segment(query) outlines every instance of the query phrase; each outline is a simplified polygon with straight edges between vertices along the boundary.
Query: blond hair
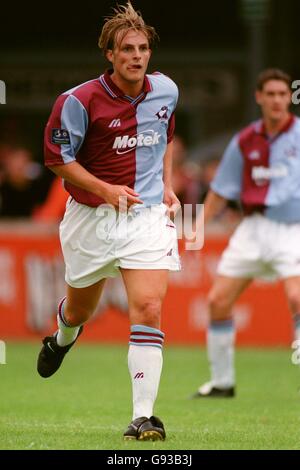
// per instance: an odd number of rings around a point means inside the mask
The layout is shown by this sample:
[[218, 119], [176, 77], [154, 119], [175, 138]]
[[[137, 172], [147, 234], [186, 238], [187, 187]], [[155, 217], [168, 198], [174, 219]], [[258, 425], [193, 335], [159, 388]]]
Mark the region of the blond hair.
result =
[[114, 14], [105, 18], [105, 23], [102, 30], [98, 43], [99, 48], [103, 50], [105, 56], [108, 50], [113, 50], [116, 45], [116, 37], [118, 40], [119, 45], [129, 30], [140, 31], [144, 33], [148, 40], [150, 49], [159, 38], [158, 35], [153, 27], [146, 25], [139, 11], [135, 11], [129, 0], [125, 6], [117, 5], [117, 8], [113, 8]]

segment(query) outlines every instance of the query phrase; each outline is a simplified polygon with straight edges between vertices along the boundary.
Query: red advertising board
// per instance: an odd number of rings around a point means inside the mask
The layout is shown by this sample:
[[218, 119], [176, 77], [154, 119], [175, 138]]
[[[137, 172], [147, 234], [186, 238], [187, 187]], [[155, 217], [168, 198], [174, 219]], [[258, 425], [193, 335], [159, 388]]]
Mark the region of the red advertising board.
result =
[[[0, 225], [0, 338], [21, 340], [39, 338], [55, 329], [55, 311], [58, 302], [65, 293], [64, 268], [56, 227], [17, 224], [8, 226]], [[184, 241], [180, 243], [182, 271], [170, 274], [169, 289], [164, 303], [162, 326], [168, 344], [199, 344], [205, 342], [205, 332], [208, 321], [207, 304], [207, 293], [213, 281], [218, 260], [228, 240], [227, 235], [210, 235], [206, 237], [204, 247], [199, 251], [187, 251], [184, 247]], [[291, 319], [280, 283], [268, 283], [255, 281], [240, 298], [234, 309], [234, 317], [238, 333], [237, 342], [244, 345], [290, 345], [292, 334]], [[105, 342], [128, 342], [129, 325], [126, 310], [126, 297], [121, 280], [107, 282], [103, 299], [99, 302], [99, 310], [86, 328], [82, 340]]]

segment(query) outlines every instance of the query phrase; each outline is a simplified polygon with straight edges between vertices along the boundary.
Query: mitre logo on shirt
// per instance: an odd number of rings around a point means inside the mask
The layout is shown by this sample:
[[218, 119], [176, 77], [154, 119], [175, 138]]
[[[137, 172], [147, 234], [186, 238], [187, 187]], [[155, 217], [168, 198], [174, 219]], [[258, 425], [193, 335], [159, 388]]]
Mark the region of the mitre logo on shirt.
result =
[[108, 127], [110, 128], [117, 127], [121, 127], [121, 120], [119, 119], [113, 119], [110, 123]]
[[161, 134], [152, 130], [150, 130], [131, 136], [127, 135], [123, 136], [119, 136], [115, 138], [113, 145], [113, 149], [117, 149], [116, 154], [123, 154], [131, 151], [137, 147], [143, 147], [143, 146], [147, 147], [159, 144], [159, 139], [160, 141]]
[[260, 157], [260, 152], [257, 150], [253, 150], [248, 154], [248, 158], [251, 160], [258, 160]]

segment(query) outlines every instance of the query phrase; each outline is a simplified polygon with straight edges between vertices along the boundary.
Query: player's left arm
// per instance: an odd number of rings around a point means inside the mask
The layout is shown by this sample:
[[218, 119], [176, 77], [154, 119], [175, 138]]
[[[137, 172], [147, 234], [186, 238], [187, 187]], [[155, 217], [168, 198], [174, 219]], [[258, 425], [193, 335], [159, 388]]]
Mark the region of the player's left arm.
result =
[[174, 218], [181, 205], [178, 199], [173, 190], [172, 181], [172, 168], [173, 146], [173, 141], [171, 141], [167, 144], [167, 148], [164, 157], [163, 171], [164, 191], [164, 197], [163, 201], [168, 207], [168, 214], [170, 218]]

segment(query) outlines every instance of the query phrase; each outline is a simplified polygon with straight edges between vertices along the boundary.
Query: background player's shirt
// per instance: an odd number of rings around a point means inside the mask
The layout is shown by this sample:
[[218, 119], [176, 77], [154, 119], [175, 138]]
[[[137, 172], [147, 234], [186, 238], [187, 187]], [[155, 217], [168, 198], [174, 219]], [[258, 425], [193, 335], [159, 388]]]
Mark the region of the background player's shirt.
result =
[[216, 193], [227, 199], [240, 201], [246, 214], [250, 214], [259, 211], [269, 218], [281, 222], [291, 223], [300, 222], [300, 119], [292, 114], [285, 127], [273, 138], [267, 137], [262, 121], [257, 121], [244, 129], [233, 138], [226, 149], [214, 179], [210, 188]]
[[[163, 198], [163, 159], [167, 144], [172, 140], [175, 126], [174, 112], [178, 97], [178, 89], [174, 82], [163, 74], [157, 73], [146, 75], [142, 93], [134, 99], [125, 95], [111, 80], [109, 71], [98, 78], [80, 85], [60, 95], [55, 103], [45, 130], [44, 149], [46, 166], [66, 164], [75, 160], [95, 176], [109, 184], [126, 185], [135, 190], [146, 206], [162, 203]], [[104, 200], [65, 181], [65, 187], [77, 202], [96, 207]]]

